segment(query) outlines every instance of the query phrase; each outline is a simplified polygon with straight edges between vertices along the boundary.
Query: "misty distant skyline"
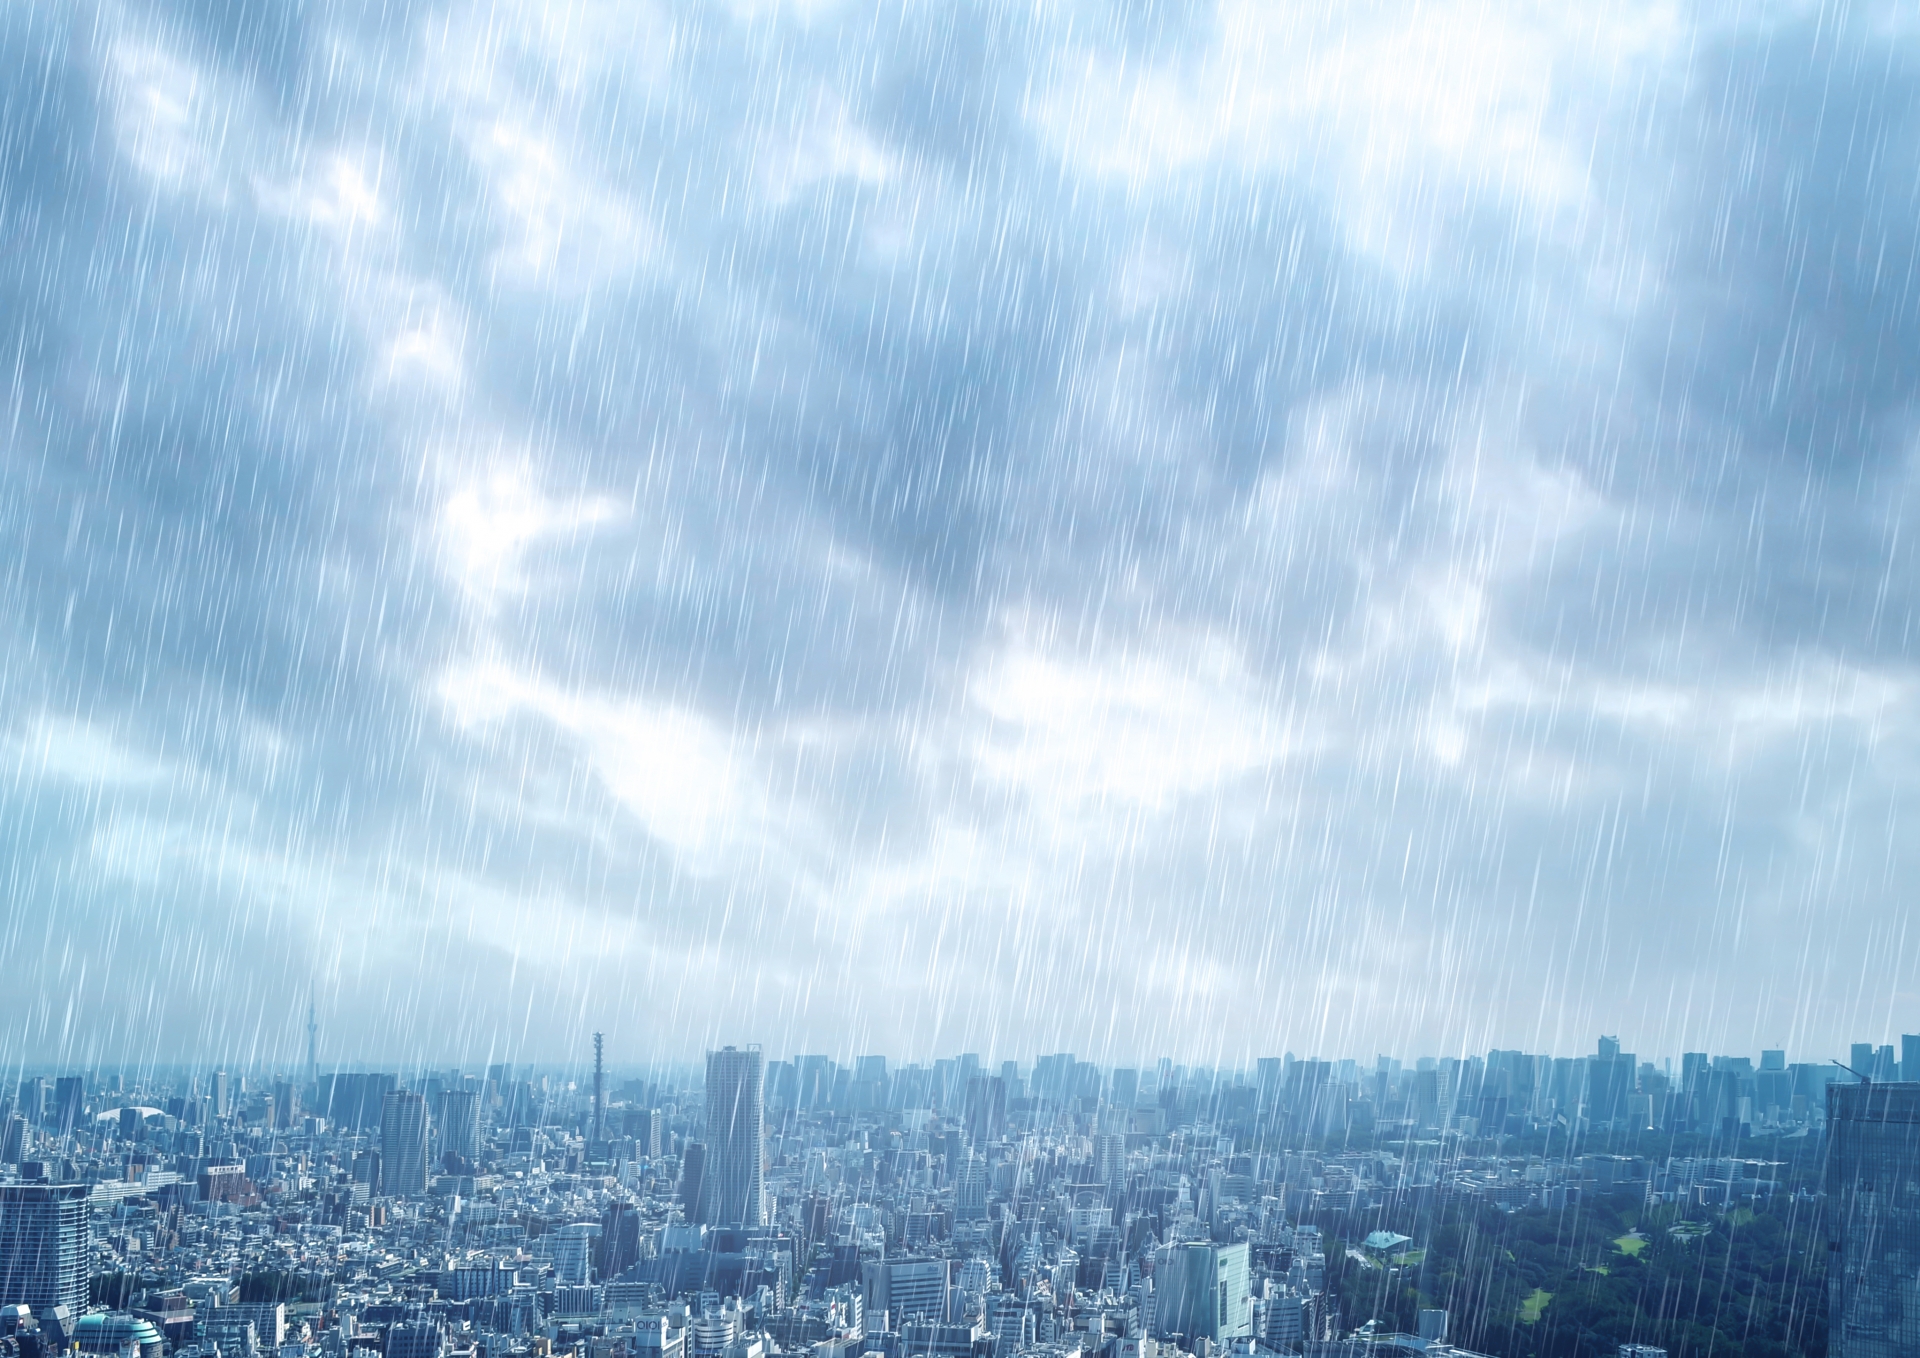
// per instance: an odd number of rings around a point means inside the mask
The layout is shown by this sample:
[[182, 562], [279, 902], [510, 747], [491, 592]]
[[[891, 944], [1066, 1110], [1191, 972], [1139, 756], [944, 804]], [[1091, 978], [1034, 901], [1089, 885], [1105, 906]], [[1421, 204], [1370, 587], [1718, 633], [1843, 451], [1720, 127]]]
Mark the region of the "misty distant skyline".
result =
[[683, 1062], [720, 1043], [922, 1058], [965, 1050], [1239, 1065], [1257, 1056], [1589, 1051], [1601, 1032], [1644, 1054], [1779, 1048], [1816, 1061], [1920, 1027], [1914, 912], [1920, 676], [1914, 662], [1920, 27], [1899, 4], [1105, 4], [873, 6], [812, 0], [239, 4], [17, 0], [0, 8], [0, 790], [5, 1063], [298, 1060], [311, 997], [330, 1061], [569, 1061], [601, 1029], [613, 1050]]

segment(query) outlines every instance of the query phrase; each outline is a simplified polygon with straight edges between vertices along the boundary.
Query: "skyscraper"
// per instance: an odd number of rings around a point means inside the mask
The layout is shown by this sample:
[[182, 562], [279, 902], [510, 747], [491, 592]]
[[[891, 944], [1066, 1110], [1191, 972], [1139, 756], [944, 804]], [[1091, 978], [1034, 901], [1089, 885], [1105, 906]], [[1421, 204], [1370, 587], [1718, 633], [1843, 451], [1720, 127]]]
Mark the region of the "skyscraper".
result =
[[62, 1137], [71, 1135], [81, 1124], [85, 1095], [84, 1079], [79, 1076], [62, 1076], [57, 1079], [54, 1086], [54, 1115], [56, 1131]]
[[1154, 1275], [1154, 1332], [1157, 1337], [1181, 1336], [1190, 1342], [1203, 1338], [1216, 1345], [1252, 1333], [1249, 1256], [1246, 1243], [1214, 1245], [1188, 1242], [1163, 1247], [1157, 1259]]
[[445, 1090], [440, 1097], [439, 1122], [442, 1151], [458, 1155], [471, 1166], [478, 1158], [480, 1135], [480, 1094], [471, 1090]]
[[1828, 1253], [1829, 1327], [1828, 1353], [1834, 1358], [1880, 1358], [1887, 1354], [1920, 1352], [1920, 1304], [1911, 1282], [1920, 1272], [1920, 1113], [1920, 1083], [1833, 1083], [1828, 1086], [1828, 1149], [1825, 1176]]
[[689, 1223], [703, 1222], [706, 1148], [703, 1143], [690, 1142], [685, 1145], [681, 1158], [680, 1200], [683, 1212]]
[[414, 1196], [426, 1193], [429, 1167], [429, 1121], [424, 1095], [404, 1090], [393, 1090], [385, 1095], [382, 1108], [381, 1141], [381, 1164], [383, 1191], [390, 1196]]
[[27, 1304], [37, 1313], [51, 1306], [66, 1306], [75, 1318], [86, 1309], [89, 1301], [90, 1229], [89, 1187], [83, 1185], [0, 1185], [0, 1296], [6, 1296], [6, 1305]]
[[730, 1047], [707, 1054], [706, 1085], [706, 1149], [700, 1218], [712, 1225], [757, 1227], [764, 1224], [763, 1161], [764, 1106], [761, 1049], [756, 1045], [741, 1050]]

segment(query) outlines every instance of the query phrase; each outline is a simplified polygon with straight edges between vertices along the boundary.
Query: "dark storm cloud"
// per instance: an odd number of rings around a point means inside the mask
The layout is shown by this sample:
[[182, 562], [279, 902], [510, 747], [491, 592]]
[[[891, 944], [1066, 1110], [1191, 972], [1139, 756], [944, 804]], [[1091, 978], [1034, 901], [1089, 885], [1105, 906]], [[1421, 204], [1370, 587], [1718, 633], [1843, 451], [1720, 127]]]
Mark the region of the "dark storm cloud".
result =
[[1858, 10], [1638, 11], [1576, 23], [1556, 7], [1047, 7], [102, 5], [79, 15], [16, 2], [0, 27], [5, 430], [8, 951], [82, 1006], [22, 999], [10, 1019], [32, 1041], [280, 1052], [310, 991], [342, 1053], [555, 1051], [591, 1025], [677, 1051], [720, 1034], [825, 1046], [1357, 1051], [1498, 1042], [1572, 1048], [1618, 1026], [1640, 1049], [1879, 1033], [1913, 985], [1900, 905], [1902, 789], [1916, 757], [1908, 631], [1915, 48], [1888, 14]]

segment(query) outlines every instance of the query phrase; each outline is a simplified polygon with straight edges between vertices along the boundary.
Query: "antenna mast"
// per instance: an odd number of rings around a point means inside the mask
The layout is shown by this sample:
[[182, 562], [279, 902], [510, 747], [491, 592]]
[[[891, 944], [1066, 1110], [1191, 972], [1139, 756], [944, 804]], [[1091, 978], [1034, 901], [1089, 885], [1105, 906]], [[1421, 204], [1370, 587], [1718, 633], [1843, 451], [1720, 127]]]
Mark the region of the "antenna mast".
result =
[[594, 1038], [595, 1059], [593, 1085], [593, 1142], [603, 1142], [604, 1075], [603, 1056], [603, 1033], [595, 1032]]

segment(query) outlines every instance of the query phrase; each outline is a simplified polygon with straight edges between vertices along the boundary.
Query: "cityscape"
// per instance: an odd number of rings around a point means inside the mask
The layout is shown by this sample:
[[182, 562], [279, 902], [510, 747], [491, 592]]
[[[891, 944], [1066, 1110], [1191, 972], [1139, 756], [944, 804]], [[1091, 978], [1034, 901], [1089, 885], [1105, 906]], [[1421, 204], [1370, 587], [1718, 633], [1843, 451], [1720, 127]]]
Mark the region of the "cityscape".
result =
[[0, 1358], [1920, 1358], [1920, 909], [1920, 360], [1920, 0], [0, 0]]
[[1849, 1062], [1684, 1053], [1678, 1062], [1642, 1060], [1606, 1036], [1580, 1058], [1498, 1051], [1463, 1058], [1261, 1059], [1249, 1069], [1205, 1069], [1168, 1060], [1106, 1068], [1061, 1052], [1021, 1062], [965, 1054], [924, 1062], [805, 1055], [769, 1060], [757, 1044], [708, 1051], [703, 1068], [634, 1074], [596, 1042], [577, 1068], [334, 1072], [319, 1065], [311, 1025], [305, 1069], [24, 1074], [5, 1107], [0, 1239], [3, 1351], [28, 1358], [72, 1351], [122, 1358], [775, 1358], [1194, 1358], [1511, 1353], [1863, 1353], [1901, 1308], [1920, 1243], [1920, 1207], [1908, 1189], [1920, 1158], [1920, 1036], [1852, 1047]]

